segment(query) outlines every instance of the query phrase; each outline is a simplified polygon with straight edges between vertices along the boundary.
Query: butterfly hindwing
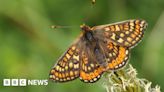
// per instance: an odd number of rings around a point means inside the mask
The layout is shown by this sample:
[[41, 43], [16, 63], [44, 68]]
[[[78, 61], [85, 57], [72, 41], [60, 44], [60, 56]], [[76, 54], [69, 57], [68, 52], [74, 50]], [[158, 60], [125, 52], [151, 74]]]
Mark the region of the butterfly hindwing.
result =
[[96, 62], [95, 62], [94, 58], [93, 60], [89, 57], [88, 56], [85, 51], [84, 53], [83, 51], [82, 56], [81, 66], [80, 73], [80, 78], [83, 82], [92, 83], [97, 81], [101, 76], [101, 75], [104, 71], [103, 67], [102, 67]]
[[[125, 47], [117, 45], [111, 42], [106, 42], [105, 40], [105, 42], [101, 40], [99, 43], [99, 46], [102, 48], [98, 49], [102, 52], [97, 56], [96, 54], [99, 54], [97, 53], [94, 54], [98, 57], [99, 56], [105, 55], [103, 56], [105, 57], [103, 57], [96, 62], [99, 62], [100, 66], [104, 66], [106, 69], [104, 70], [116, 70], [122, 68], [127, 63], [129, 56], [129, 51], [128, 47]], [[103, 62], [100, 62], [101, 59]]]
[[50, 79], [51, 79], [57, 82], [64, 82], [76, 79], [78, 76], [79, 78], [80, 63], [80, 57], [79, 52], [80, 54], [78, 47], [77, 49], [76, 45], [72, 45], [64, 54], [58, 61], [56, 65], [54, 66], [50, 72]]
[[106, 58], [108, 59], [106, 59], [108, 63], [108, 69], [112, 70], [116, 70], [121, 68], [127, 63], [129, 56], [129, 49], [127, 47], [123, 47], [121, 46], [115, 45], [111, 42], [112, 43], [108, 43], [107, 45]]
[[147, 25], [146, 21], [142, 20], [129, 20], [127, 21], [126, 21], [110, 24], [98, 26], [93, 27], [92, 29], [94, 30], [103, 31], [103, 33], [104, 37], [116, 44], [118, 45], [132, 48], [133, 47], [140, 41], [144, 34], [144, 29], [145, 29]]

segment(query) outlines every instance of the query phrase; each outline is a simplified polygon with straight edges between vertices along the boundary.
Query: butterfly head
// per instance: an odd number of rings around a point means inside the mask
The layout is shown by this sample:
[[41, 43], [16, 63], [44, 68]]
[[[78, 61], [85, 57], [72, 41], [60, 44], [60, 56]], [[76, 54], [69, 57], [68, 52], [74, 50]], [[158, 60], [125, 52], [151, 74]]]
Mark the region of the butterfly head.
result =
[[94, 37], [93, 32], [91, 28], [91, 27], [88, 26], [84, 24], [80, 26], [81, 29], [83, 33], [83, 36], [86, 40], [91, 42], [95, 40]]
[[88, 26], [84, 24], [80, 26], [80, 27], [83, 32], [87, 32], [91, 31], [91, 28]]

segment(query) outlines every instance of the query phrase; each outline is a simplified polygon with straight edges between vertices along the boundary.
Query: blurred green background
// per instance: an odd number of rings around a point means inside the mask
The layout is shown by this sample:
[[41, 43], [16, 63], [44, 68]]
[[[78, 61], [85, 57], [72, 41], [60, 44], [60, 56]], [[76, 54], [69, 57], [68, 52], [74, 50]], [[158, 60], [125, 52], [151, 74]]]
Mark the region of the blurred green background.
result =
[[[91, 0], [0, 0], [0, 82], [0, 92], [11, 92], [15, 91], [20, 92], [66, 92], [105, 92], [105, 90], [102, 86], [102, 79], [94, 84], [86, 84], [82, 82], [78, 79], [74, 81], [66, 83], [59, 84], [51, 82], [50, 81], [48, 86], [37, 86], [15, 87], [2, 87], [2, 80], [5, 78], [16, 78], [39, 79], [47, 79], [50, 70], [53, 65], [56, 61], [75, 39], [79, 35], [80, 31], [79, 25], [85, 23], [91, 26], [121, 21], [129, 19], [142, 19], [146, 20], [149, 24], [142, 42], [136, 47], [131, 51], [131, 55], [130, 62], [138, 71], [138, 76], [141, 78], [145, 78], [153, 82], [153, 86], [157, 84], [161, 86], [162, 91], [164, 87], [164, 0], [97, 0], [94, 6], [91, 4]], [[61, 25], [72, 26], [71, 28], [65, 29], [50, 29], [51, 25]]]

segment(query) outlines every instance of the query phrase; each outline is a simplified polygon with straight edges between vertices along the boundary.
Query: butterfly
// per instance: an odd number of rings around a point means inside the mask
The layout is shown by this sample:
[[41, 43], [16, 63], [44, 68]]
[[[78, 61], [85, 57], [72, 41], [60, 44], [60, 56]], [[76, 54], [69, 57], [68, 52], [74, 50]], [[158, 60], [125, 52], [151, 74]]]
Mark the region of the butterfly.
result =
[[144, 20], [132, 19], [133, 20], [129, 20], [115, 23], [90, 27], [86, 25], [81, 25], [80, 27], [82, 31], [80, 35], [76, 40], [68, 49], [64, 54], [64, 55], [59, 58], [57, 62], [53, 67], [50, 72], [49, 77], [52, 80], [56, 82], [65, 82], [73, 80], [79, 77], [81, 81], [88, 83], [93, 83], [100, 79], [101, 75], [105, 72], [109, 70], [114, 71], [120, 69], [127, 64], [129, 57], [130, 50], [140, 42], [144, 34], [144, 30], [146, 29], [147, 25], [146, 21]]

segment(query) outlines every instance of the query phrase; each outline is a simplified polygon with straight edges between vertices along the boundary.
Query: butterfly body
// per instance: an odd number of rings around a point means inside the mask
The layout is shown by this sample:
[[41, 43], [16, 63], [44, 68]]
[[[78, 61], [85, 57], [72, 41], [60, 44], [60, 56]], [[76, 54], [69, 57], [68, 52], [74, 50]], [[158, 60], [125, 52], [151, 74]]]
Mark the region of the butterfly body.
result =
[[81, 26], [81, 28], [82, 32], [83, 30], [83, 34], [82, 38], [85, 39], [81, 41], [84, 42], [85, 42], [83, 46], [83, 47], [80, 48], [87, 49], [87, 52], [94, 55], [95, 56], [92, 56], [99, 65], [104, 66], [104, 69], [106, 65], [107, 67], [107, 63], [105, 59], [106, 59], [105, 54], [105, 52], [103, 48], [100, 47], [104, 47], [102, 43], [104, 43], [106, 42], [99, 38], [100, 37], [102, 36], [95, 36], [97, 35], [96, 31], [94, 31], [88, 26], [85, 25]]
[[58, 61], [54, 66], [50, 72], [50, 79], [54, 80], [56, 82], [65, 82], [76, 79], [78, 77], [84, 82], [92, 83], [97, 81], [101, 76], [103, 73], [109, 70], [115, 71], [115, 70], [119, 69], [124, 66], [127, 62], [129, 57], [129, 53], [130, 49], [136, 45], [141, 39], [143, 37], [144, 31], [143, 31], [146, 27], [147, 23], [143, 20], [127, 20], [129, 21], [125, 21], [118, 23], [110, 24], [91, 27], [84, 25], [81, 26], [82, 33], [78, 39], [71, 46]]

